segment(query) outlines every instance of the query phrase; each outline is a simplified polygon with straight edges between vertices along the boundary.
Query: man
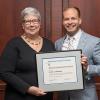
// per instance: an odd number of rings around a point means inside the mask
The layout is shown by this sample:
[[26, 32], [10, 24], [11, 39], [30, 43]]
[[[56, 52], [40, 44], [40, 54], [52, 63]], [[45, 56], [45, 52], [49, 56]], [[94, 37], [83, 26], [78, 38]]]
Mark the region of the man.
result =
[[[84, 80], [84, 89], [82, 90], [78, 90], [64, 91], [60, 92], [59, 99], [62, 100], [68, 100], [68, 97], [70, 97], [70, 100], [98, 100], [96, 92], [96, 90], [93, 78], [94, 75], [99, 75], [100, 73], [100, 38], [95, 37], [91, 35], [90, 35], [82, 30], [80, 27], [80, 26], [82, 22], [81, 16], [80, 14], [80, 10], [76, 7], [72, 7], [65, 9], [63, 13], [63, 24], [66, 30], [67, 31], [65, 36], [59, 39], [55, 42], [55, 46], [56, 50], [61, 51], [65, 50], [78, 49], [82, 49], [82, 54], [86, 56], [88, 60], [88, 63], [87, 68], [84, 68], [86, 72], [86, 74]], [[69, 46], [69, 37], [71, 41], [72, 40]]]

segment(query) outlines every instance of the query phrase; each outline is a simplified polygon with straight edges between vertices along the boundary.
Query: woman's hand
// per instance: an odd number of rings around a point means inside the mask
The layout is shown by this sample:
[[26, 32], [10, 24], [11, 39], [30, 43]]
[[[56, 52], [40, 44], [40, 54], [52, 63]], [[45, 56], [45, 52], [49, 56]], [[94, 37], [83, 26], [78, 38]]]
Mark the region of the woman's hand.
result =
[[88, 65], [88, 60], [86, 56], [82, 54], [81, 59], [81, 64], [83, 65], [83, 69], [86, 71], [87, 71]]
[[43, 90], [44, 89], [37, 88], [39, 87], [32, 86], [30, 87], [29, 88], [27, 92], [30, 94], [37, 96], [42, 96], [46, 94]]

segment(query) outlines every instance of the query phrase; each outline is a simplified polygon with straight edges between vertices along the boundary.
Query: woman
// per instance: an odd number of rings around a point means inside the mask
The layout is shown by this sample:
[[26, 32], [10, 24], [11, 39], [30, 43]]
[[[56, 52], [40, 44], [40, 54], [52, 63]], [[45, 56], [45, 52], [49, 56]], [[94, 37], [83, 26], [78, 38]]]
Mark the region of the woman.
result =
[[36, 59], [36, 53], [41, 52], [55, 51], [54, 50], [54, 46], [52, 42], [47, 39], [42, 37], [39, 35], [39, 31], [41, 26], [41, 17], [39, 11], [36, 9], [31, 7], [27, 7], [21, 12], [22, 22], [22, 26], [24, 31], [22, 35], [18, 37], [15, 37], [8, 42], [1, 56], [0, 69], [0, 73], [2, 78], [7, 84], [5, 96], [5, 100], [52, 100], [52, 93], [45, 93], [42, 89], [38, 88], [37, 74]]

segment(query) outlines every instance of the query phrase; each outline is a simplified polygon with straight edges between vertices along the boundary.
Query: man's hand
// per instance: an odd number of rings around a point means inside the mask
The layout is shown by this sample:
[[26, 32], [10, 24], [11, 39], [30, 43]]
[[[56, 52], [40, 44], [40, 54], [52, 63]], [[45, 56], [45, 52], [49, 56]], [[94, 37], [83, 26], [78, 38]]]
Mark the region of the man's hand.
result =
[[83, 65], [83, 69], [86, 71], [87, 71], [88, 65], [88, 60], [86, 56], [82, 54], [81, 59], [81, 64]]

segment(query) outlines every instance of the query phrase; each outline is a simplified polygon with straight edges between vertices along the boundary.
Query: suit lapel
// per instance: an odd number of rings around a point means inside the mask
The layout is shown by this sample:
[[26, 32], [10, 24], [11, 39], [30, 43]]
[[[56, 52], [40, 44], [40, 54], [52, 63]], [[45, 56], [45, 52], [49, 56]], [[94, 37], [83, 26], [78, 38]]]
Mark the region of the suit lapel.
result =
[[60, 43], [59, 46], [59, 50], [63, 49], [62, 48], [62, 44], [63, 46], [64, 41], [66, 38], [66, 36], [64, 36], [63, 38], [62, 36], [61, 42], [58, 43]]
[[[82, 33], [82, 34], [79, 41], [77, 49], [81, 49], [84, 50], [85, 46], [86, 46], [87, 38], [86, 34], [83, 30]], [[58, 43], [60, 43], [59, 46], [59, 50], [61, 50], [63, 43], [66, 37], [65, 35], [63, 38], [62, 36], [61, 42]]]
[[82, 34], [79, 41], [77, 49], [81, 49], [84, 50], [84, 47], [85, 49], [87, 39], [85, 34], [82, 30]]

